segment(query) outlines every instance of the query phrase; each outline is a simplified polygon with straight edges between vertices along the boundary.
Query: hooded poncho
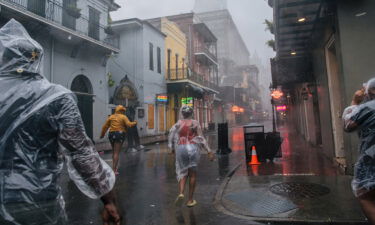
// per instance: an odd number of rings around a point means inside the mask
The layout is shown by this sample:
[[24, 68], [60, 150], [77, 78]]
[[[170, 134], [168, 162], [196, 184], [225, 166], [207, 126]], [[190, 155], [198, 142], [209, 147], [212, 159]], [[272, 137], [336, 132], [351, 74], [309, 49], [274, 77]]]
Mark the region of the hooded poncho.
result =
[[43, 49], [36, 41], [32, 39], [21, 24], [13, 19], [0, 29], [0, 170], [0, 224], [54, 224], [66, 217], [63, 209], [64, 203], [57, 181], [63, 167], [64, 156], [70, 177], [84, 194], [91, 198], [98, 198], [109, 192], [114, 187], [115, 177], [112, 170], [98, 155], [91, 140], [86, 135], [82, 120], [72, 92], [59, 85], [50, 84], [41, 74], [43, 58]]

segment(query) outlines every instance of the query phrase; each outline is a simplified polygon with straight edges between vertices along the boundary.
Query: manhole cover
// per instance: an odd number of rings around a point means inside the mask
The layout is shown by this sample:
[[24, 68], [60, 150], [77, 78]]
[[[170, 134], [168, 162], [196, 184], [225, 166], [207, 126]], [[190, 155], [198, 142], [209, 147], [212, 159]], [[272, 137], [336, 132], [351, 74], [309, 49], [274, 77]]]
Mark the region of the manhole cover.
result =
[[270, 187], [270, 191], [276, 194], [289, 197], [292, 198], [316, 198], [330, 193], [330, 189], [322, 185], [311, 183], [288, 182], [287, 182], [286, 183], [282, 183], [274, 185]]
[[252, 191], [242, 191], [240, 192], [233, 192], [225, 195], [224, 199], [232, 202], [239, 206], [245, 213], [247, 215], [259, 217], [266, 217], [281, 213], [284, 213], [295, 209], [298, 207], [291, 201], [283, 197], [272, 195], [266, 192]]

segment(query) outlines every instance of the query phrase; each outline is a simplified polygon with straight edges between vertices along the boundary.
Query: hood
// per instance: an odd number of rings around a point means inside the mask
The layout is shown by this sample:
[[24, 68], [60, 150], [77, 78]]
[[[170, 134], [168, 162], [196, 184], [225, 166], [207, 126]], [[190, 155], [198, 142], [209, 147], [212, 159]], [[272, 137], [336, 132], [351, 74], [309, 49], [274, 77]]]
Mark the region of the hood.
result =
[[12, 19], [0, 29], [0, 75], [8, 75], [13, 74], [26, 75], [41, 74], [42, 68], [43, 57], [44, 53], [41, 45], [34, 40], [30, 36], [24, 27], [20, 23], [13, 19]]
[[115, 112], [116, 114], [123, 113], [127, 110], [126, 109], [124, 106], [120, 105], [118, 105], [115, 110]]

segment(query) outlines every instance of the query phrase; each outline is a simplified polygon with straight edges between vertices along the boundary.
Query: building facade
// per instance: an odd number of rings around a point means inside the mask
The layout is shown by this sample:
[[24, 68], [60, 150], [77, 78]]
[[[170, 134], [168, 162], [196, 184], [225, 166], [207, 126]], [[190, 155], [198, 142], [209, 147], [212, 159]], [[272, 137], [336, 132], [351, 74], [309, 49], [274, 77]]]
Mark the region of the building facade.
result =
[[76, 93], [79, 107], [87, 133], [94, 141], [99, 140], [100, 132], [100, 128], [106, 119], [109, 112], [108, 107], [108, 88], [106, 80], [107, 71], [105, 66], [108, 55], [119, 52], [119, 47], [108, 27], [108, 22], [109, 12], [116, 10], [120, 7], [111, 0], [94, 0], [90, 1], [78, 0], [26, 0], [22, 1], [10, 0], [0, 0], [1, 9], [0, 20], [0, 25], [2, 25], [12, 18], [16, 19], [23, 24], [33, 38], [41, 44], [45, 51], [44, 72], [44, 76], [51, 82], [62, 85]]
[[[154, 23], [157, 28], [166, 35], [165, 42], [165, 80], [167, 81], [171, 76], [175, 76], [179, 71], [183, 71], [188, 68], [187, 61], [187, 39], [185, 33], [181, 31], [179, 27], [173, 22], [164, 17], [164, 18], [155, 19]], [[179, 118], [179, 113], [180, 107], [179, 100], [184, 98], [183, 93], [174, 92], [167, 92], [167, 99], [168, 103], [167, 108], [167, 128], [168, 130], [176, 123]]]
[[[260, 96], [258, 87], [259, 85], [258, 81], [254, 83], [256, 79], [249, 77], [252, 75], [259, 76], [259, 73], [255, 74], [248, 71], [255, 66], [250, 66], [250, 54], [246, 45], [230, 13], [227, 9], [227, 0], [195, 0], [194, 11], [199, 19], [204, 22], [218, 39], [218, 48], [217, 52], [219, 68], [219, 84], [223, 93], [221, 95], [224, 101], [223, 103], [226, 117], [226, 122], [233, 124], [245, 123], [254, 118], [262, 111], [259, 100]], [[241, 112], [233, 111], [233, 107], [237, 108], [240, 103], [243, 110]], [[244, 99], [251, 100], [251, 102], [243, 102]], [[257, 111], [255, 109], [254, 104], [258, 104]], [[245, 86], [249, 87], [245, 89], [240, 86]], [[232, 99], [228, 96], [232, 95]], [[251, 85], [250, 81], [254, 82]], [[253, 91], [249, 89], [254, 88]], [[231, 93], [237, 93], [237, 94], [229, 94]]]
[[[341, 116], [344, 108], [350, 104], [354, 92], [362, 87], [363, 83], [374, 76], [375, 67], [371, 60], [374, 49], [373, 41], [375, 37], [375, 28], [371, 25], [375, 17], [375, 2], [370, 0], [358, 1], [327, 1], [315, 2], [283, 1], [268, 1], [274, 9], [274, 14], [277, 56], [272, 61], [273, 86], [281, 86], [288, 97], [289, 115], [293, 120], [301, 134], [311, 143], [322, 147], [322, 152], [336, 162], [348, 173], [353, 173], [353, 166], [356, 161], [358, 149], [358, 140], [357, 135], [344, 133]], [[301, 10], [304, 14], [299, 13]]]
[[114, 21], [111, 26], [118, 37], [121, 49], [119, 53], [110, 57], [108, 64], [109, 75], [113, 81], [113, 85], [109, 90], [110, 101], [112, 109], [119, 104], [124, 105], [134, 112], [134, 117], [138, 122], [137, 126], [141, 137], [163, 134], [167, 131], [166, 114], [167, 103], [163, 100], [166, 93], [165, 70], [165, 35], [160, 31], [147, 22], [135, 18], [126, 20]]
[[[178, 27], [186, 36], [186, 44], [187, 48], [186, 57], [183, 62], [175, 59], [176, 63], [169, 59], [167, 54], [167, 87], [168, 93], [175, 96], [174, 101], [174, 105], [180, 107], [185, 104], [191, 105], [194, 109], [195, 118], [200, 122], [202, 127], [206, 129], [212, 128], [214, 122], [214, 103], [215, 95], [218, 94], [218, 75], [217, 50], [217, 39], [208, 28], [205, 24], [200, 22], [193, 13], [187, 13], [174, 16], [168, 16], [167, 19], [175, 23]], [[160, 29], [162, 27], [160, 18], [156, 18], [148, 20], [151, 24]], [[175, 63], [175, 70], [170, 65], [170, 70], [168, 70], [168, 61], [171, 64]]]

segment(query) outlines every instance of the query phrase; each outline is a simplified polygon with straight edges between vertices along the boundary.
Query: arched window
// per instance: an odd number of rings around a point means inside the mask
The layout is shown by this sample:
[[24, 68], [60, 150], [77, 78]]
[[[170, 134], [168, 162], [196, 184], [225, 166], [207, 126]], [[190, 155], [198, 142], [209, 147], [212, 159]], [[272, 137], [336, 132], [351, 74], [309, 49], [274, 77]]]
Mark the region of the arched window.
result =
[[74, 79], [71, 86], [71, 90], [74, 92], [81, 93], [89, 94], [93, 94], [93, 89], [90, 81], [86, 76], [82, 75], [79, 75], [74, 78]]

